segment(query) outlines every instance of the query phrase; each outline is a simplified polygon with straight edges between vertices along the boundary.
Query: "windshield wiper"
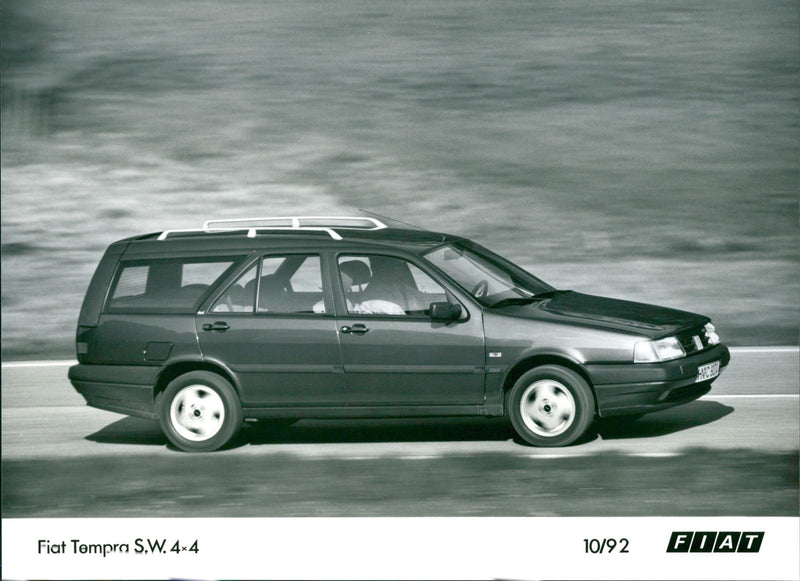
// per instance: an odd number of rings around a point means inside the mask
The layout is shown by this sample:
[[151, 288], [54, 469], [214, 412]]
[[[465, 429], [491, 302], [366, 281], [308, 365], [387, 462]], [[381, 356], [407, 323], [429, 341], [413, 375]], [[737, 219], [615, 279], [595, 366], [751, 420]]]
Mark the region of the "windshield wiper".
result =
[[529, 304], [536, 301], [541, 300], [536, 296], [529, 297], [512, 297], [503, 299], [495, 303], [489, 307], [493, 309], [513, 305], [522, 305]]
[[564, 290], [555, 290], [546, 291], [527, 297], [511, 297], [503, 299], [495, 303], [490, 306], [492, 309], [515, 305], [524, 305], [528, 304], [549, 298], [559, 293], [568, 292]]

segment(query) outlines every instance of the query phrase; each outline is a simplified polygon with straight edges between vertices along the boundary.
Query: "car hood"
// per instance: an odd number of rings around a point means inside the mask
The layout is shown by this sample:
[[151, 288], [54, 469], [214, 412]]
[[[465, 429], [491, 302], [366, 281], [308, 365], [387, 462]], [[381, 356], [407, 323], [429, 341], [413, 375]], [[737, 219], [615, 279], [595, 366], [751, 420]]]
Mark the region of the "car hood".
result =
[[516, 317], [541, 319], [549, 314], [594, 324], [598, 326], [626, 332], [631, 332], [657, 338], [670, 335], [682, 329], [704, 325], [710, 320], [708, 317], [675, 309], [635, 302], [583, 294], [572, 291], [555, 291], [552, 296], [527, 305], [509, 306], [497, 310], [497, 312]]

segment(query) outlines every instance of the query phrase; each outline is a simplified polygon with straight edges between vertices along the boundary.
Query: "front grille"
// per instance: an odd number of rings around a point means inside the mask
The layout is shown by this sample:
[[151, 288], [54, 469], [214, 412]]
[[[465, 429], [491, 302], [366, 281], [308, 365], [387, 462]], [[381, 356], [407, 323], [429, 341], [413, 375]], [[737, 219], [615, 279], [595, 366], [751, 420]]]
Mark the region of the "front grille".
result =
[[709, 347], [708, 340], [704, 327], [698, 327], [679, 334], [678, 333], [677, 338], [687, 355], [698, 352]]

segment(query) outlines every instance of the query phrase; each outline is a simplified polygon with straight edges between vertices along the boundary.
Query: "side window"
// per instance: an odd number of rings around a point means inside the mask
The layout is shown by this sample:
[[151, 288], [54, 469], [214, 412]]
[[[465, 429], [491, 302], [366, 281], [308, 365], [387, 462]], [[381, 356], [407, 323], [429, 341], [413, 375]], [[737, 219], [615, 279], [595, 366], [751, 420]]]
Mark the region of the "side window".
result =
[[227, 289], [211, 308], [211, 312], [235, 312], [252, 313], [254, 310], [256, 291], [256, 281], [257, 265], [254, 264]]
[[322, 284], [320, 270], [320, 262], [318, 256], [308, 258], [289, 279], [291, 289], [296, 293], [320, 293], [322, 290]]
[[198, 258], [152, 260], [123, 263], [112, 289], [108, 306], [109, 311], [114, 312], [183, 313], [192, 311], [209, 288], [217, 283], [234, 264], [235, 259], [213, 260]]
[[316, 255], [267, 256], [262, 260], [260, 274], [258, 281], [257, 312], [279, 314], [325, 314], [325, 309], [323, 297], [320, 257]]
[[447, 299], [446, 292], [437, 282], [424, 272], [414, 265], [409, 263], [409, 268], [419, 291], [433, 302], [446, 301]]
[[118, 300], [125, 298], [135, 297], [139, 295], [143, 295], [146, 291], [147, 282], [149, 270], [149, 266], [136, 266], [123, 269], [117, 282], [113, 298]]
[[443, 287], [428, 275], [410, 262], [399, 258], [377, 255], [341, 256], [338, 261], [340, 275], [347, 302], [348, 312], [356, 314], [372, 314], [406, 316], [429, 316], [430, 303], [449, 300]]

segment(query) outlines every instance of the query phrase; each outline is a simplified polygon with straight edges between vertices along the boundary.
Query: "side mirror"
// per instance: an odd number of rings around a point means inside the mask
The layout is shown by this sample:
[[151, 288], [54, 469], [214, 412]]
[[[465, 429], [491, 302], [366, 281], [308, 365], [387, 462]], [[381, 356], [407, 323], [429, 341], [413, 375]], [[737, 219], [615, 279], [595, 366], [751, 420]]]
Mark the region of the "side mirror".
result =
[[462, 308], [460, 304], [454, 304], [447, 302], [434, 302], [430, 304], [430, 311], [431, 319], [437, 321], [454, 321], [459, 319], [462, 312]]

